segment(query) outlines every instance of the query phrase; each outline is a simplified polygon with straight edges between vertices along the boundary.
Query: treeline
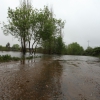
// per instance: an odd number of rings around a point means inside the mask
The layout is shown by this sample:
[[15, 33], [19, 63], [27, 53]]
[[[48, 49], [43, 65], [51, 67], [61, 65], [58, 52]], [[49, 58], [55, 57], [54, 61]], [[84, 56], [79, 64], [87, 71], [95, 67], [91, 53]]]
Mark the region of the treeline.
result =
[[84, 55], [93, 56], [100, 56], [100, 47], [94, 47], [96, 48], [89, 47], [84, 51]]
[[4, 46], [0, 45], [0, 51], [21, 51], [21, 49], [19, 45], [18, 44], [14, 44], [12, 47], [5, 45], [7, 46]]
[[[62, 55], [60, 54], [67, 55], [79, 55], [94, 56], [100, 56], [100, 47], [96, 47], [94, 48], [90, 47], [86, 47], [88, 48], [84, 50], [82, 46], [81, 46], [76, 42], [74, 42], [68, 45], [65, 45], [61, 36], [60, 36], [56, 38], [54, 38], [54, 37], [48, 40], [47, 42], [47, 40], [44, 42], [40, 42], [42, 43], [38, 45], [40, 46], [36, 48], [33, 48], [33, 50], [36, 49], [36, 53], [51, 54], [58, 54]], [[12, 47], [8, 47], [0, 45], [0, 51], [21, 51], [21, 49], [19, 45], [18, 44], [14, 44]], [[26, 51], [29, 52], [29, 48], [26, 48]], [[30, 49], [32, 49], [31, 47]]]
[[71, 55], [78, 55], [93, 56], [100, 56], [100, 47], [94, 47], [96, 48], [88, 47], [88, 48], [84, 50], [85, 49], [76, 42], [74, 42], [68, 45], [65, 45], [64, 42], [63, 42], [61, 37], [58, 38], [53, 40], [52, 40], [50, 44], [47, 42], [46, 42], [42, 45], [40, 46], [42, 47], [37, 48], [37, 52], [45, 53], [50, 54], [56, 54]]

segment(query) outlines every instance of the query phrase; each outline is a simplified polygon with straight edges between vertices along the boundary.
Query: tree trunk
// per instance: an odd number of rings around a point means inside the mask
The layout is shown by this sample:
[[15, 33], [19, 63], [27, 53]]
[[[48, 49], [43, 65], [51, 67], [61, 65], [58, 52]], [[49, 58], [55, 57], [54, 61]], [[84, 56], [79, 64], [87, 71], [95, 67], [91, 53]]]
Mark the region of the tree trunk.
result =
[[30, 40], [29, 43], [29, 53], [31, 54], [30, 44]]

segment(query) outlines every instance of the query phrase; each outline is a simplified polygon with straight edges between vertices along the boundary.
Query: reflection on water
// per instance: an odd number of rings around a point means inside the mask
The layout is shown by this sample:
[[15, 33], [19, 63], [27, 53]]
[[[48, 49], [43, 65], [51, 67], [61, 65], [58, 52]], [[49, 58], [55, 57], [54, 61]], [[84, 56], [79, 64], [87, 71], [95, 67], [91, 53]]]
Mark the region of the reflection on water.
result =
[[[37, 63], [34, 63], [33, 66], [35, 65], [35, 67], [28, 68], [27, 64], [23, 65], [19, 65], [19, 69], [21, 69], [16, 71], [14, 69], [11, 69], [12, 74], [12, 76], [10, 72], [6, 78], [6, 74], [3, 74], [2, 77], [4, 79], [0, 84], [0, 88], [1, 88], [0, 92], [0, 96], [6, 100], [6, 99], [11, 100], [59, 100], [56, 98], [63, 98], [63, 95], [61, 89], [61, 77], [63, 69], [61, 65], [60, 65], [58, 61], [50, 61], [51, 58], [45, 62], [44, 59], [46, 58], [43, 58], [39, 63], [41, 64], [37, 65]], [[14, 73], [13, 70], [15, 71]], [[6, 97], [5, 95], [6, 93]]]
[[[12, 56], [13, 57], [22, 57], [22, 53], [21, 52], [11, 51], [0, 51], [0, 55], [7, 55], [7, 54]], [[43, 54], [37, 53], [36, 54], [36, 55], [41, 56]], [[27, 57], [31, 54], [28, 53], [26, 53], [26, 57]]]
[[13, 57], [21, 57], [22, 56], [21, 52], [17, 52], [7, 51], [0, 51], [0, 55], [6, 55], [7, 54], [12, 56]]
[[41, 98], [41, 100], [47, 100], [47, 98], [51, 100], [55, 99], [56, 100], [58, 99], [56, 98], [62, 98], [63, 96], [62, 92], [61, 91], [61, 85], [60, 81], [62, 72], [62, 66], [58, 63], [60, 62], [55, 61], [53, 62], [49, 62], [49, 64], [47, 63], [43, 63], [42, 67], [43, 66], [40, 73], [39, 72], [39, 76], [37, 80], [36, 79], [36, 84], [34, 88], [32, 89], [35, 90], [35, 94], [36, 98], [39, 97], [37, 98]]

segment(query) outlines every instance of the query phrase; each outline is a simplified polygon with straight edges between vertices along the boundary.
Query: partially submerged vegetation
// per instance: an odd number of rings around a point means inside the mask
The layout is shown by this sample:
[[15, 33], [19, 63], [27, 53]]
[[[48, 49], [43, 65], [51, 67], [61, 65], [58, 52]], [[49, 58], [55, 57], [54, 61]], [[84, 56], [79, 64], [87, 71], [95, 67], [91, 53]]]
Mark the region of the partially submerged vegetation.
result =
[[0, 55], [0, 62], [4, 62], [13, 61], [17, 61], [25, 59], [29, 59], [28, 60], [35, 58], [40, 58], [42, 56], [31, 56], [23, 58], [22, 56], [22, 58], [16, 57], [11, 57], [11, 55]]
[[0, 55], [0, 62], [4, 62], [13, 61], [17, 61], [21, 59], [22, 58], [16, 57], [12, 57], [9, 55]]

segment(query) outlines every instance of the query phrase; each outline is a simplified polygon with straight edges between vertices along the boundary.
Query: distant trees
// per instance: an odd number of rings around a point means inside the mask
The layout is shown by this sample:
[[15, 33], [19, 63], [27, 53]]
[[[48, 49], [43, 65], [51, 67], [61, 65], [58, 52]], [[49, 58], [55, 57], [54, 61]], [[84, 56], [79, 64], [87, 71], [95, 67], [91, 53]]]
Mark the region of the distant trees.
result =
[[10, 48], [10, 44], [9, 41], [6, 45], [7, 48]]
[[0, 45], [0, 49], [2, 49], [2, 45]]
[[21, 47], [17, 44], [15, 44], [12, 46], [12, 50], [19, 50], [20, 48]]
[[0, 51], [7, 51], [11, 50], [9, 41], [5, 46], [0, 45]]
[[67, 54], [72, 55], [82, 55], [84, 51], [83, 47], [81, 46], [76, 42], [72, 43], [67, 46]]
[[84, 52], [84, 55], [89, 55], [87, 56], [92, 55], [93, 49], [92, 47], [88, 47]]
[[9, 50], [10, 50], [10, 45], [9, 41], [6, 45], [6, 49]]
[[95, 56], [100, 56], [100, 47], [95, 47], [92, 52], [92, 55]]
[[84, 55], [93, 56], [100, 56], [100, 47], [94, 47], [96, 48], [89, 47], [84, 51]]

